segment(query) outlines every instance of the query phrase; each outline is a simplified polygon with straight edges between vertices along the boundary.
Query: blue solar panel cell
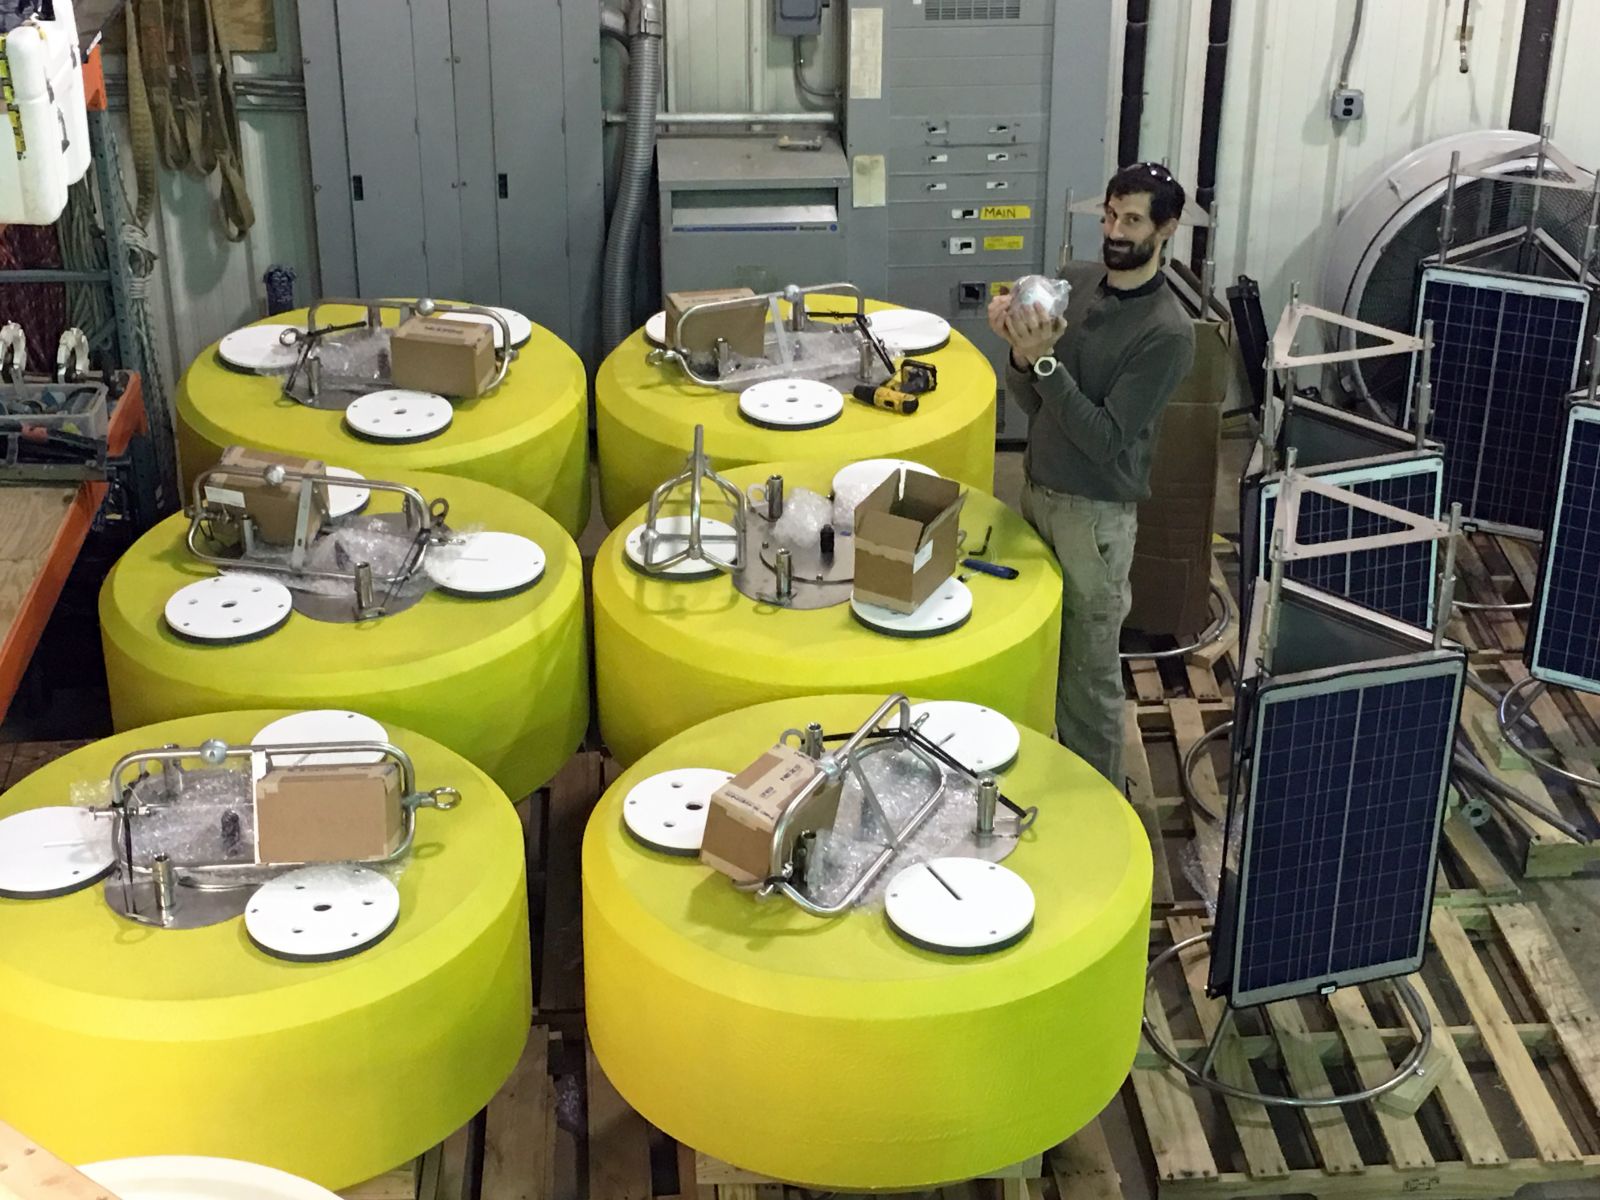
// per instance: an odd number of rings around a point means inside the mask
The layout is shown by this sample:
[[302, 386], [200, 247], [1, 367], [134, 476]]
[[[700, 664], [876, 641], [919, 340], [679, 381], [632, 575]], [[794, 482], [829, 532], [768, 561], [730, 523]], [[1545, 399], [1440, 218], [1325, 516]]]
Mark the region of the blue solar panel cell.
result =
[[[1400, 620], [1426, 628], [1432, 624], [1436, 545], [1433, 541], [1412, 543], [1298, 560], [1286, 564], [1285, 577], [1331, 593]], [[1440, 515], [1441, 467], [1436, 457], [1372, 468], [1313, 474], [1323, 481], [1420, 516], [1436, 518]], [[1316, 493], [1304, 493], [1301, 500], [1298, 538], [1303, 545], [1395, 532], [1401, 527], [1388, 519]], [[1256, 553], [1246, 561], [1255, 562], [1258, 578], [1265, 578], [1271, 566], [1268, 551], [1276, 511], [1277, 484], [1264, 489]]]
[[1414, 970], [1423, 951], [1460, 681], [1461, 660], [1424, 668], [1353, 674], [1329, 690], [1326, 684], [1269, 688], [1262, 694], [1245, 829], [1230, 998], [1243, 1005]]
[[1562, 405], [1576, 378], [1587, 318], [1588, 292], [1580, 286], [1431, 267], [1424, 274], [1418, 313], [1418, 332], [1429, 319], [1434, 322], [1432, 433], [1445, 443], [1445, 502], [1460, 502], [1467, 519], [1520, 529], [1540, 529], [1545, 516], [1549, 482], [1558, 458]]
[[1534, 630], [1529, 657], [1530, 673], [1548, 682], [1600, 692], [1600, 408], [1579, 404], [1571, 410], [1550, 532], [1545, 546], [1542, 582], [1533, 621]]

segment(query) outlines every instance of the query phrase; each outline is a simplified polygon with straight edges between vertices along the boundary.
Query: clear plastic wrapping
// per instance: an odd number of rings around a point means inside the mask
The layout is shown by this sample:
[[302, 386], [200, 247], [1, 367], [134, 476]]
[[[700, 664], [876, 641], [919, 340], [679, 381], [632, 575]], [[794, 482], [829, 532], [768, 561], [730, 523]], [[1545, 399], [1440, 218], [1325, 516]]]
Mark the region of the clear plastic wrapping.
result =
[[1069, 281], [1036, 274], [1019, 278], [1012, 287], [1013, 305], [1031, 305], [1042, 309], [1050, 320], [1060, 320], [1066, 313], [1070, 299], [1071, 287]]
[[[820, 831], [807, 870], [808, 891], [819, 904], [836, 904], [888, 844], [889, 836], [869, 805], [854, 774], [847, 774], [842, 790], [837, 820], [831, 830]], [[905, 867], [956, 852], [973, 828], [976, 814], [976, 782], [951, 772], [943, 799], [858, 902], [860, 906], [881, 907], [890, 880]], [[902, 829], [929, 797], [939, 781], [933, 770], [911, 751], [901, 748], [874, 753], [862, 760], [861, 768], [893, 828]]]
[[815, 548], [819, 545], [823, 526], [835, 520], [835, 508], [828, 499], [810, 490], [798, 488], [785, 494], [783, 512], [772, 528], [772, 539], [776, 545], [794, 550]]

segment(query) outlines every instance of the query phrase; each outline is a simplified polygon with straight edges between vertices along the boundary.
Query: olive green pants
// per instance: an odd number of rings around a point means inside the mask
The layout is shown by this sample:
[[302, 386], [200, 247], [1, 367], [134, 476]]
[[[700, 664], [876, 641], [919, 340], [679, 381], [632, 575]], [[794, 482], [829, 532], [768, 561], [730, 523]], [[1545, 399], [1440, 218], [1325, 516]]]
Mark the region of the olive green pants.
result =
[[1120, 631], [1131, 605], [1130, 575], [1137, 528], [1137, 503], [1100, 501], [1054, 491], [1026, 481], [1021, 502], [1022, 515], [1055, 552], [1063, 574], [1063, 620], [1056, 716], [1057, 733], [1061, 743], [1086, 760], [1121, 790], [1125, 785], [1122, 769], [1125, 700], [1119, 654]]

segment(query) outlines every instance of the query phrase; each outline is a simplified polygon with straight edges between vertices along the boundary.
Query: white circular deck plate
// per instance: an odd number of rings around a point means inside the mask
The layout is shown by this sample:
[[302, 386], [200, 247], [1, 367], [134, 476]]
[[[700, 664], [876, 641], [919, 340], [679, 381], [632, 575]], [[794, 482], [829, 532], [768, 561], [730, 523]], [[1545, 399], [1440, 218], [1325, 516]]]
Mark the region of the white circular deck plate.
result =
[[[362, 741], [389, 742], [389, 734], [383, 725], [366, 715], [349, 710], [321, 709], [301, 711], [268, 723], [253, 736], [252, 745], [283, 745]], [[380, 763], [385, 756], [377, 752], [332, 752], [273, 756], [273, 764], [279, 766], [317, 766]]]
[[971, 616], [973, 605], [972, 595], [968, 586], [952, 577], [944, 583], [915, 612], [904, 614], [880, 606], [864, 603], [852, 596], [851, 603], [852, 610], [857, 619], [867, 626], [885, 634], [911, 638], [936, 636], [953, 631], [966, 623]]
[[727, 771], [702, 768], [683, 768], [654, 775], [632, 788], [624, 800], [623, 813], [626, 827], [635, 838], [651, 848], [670, 854], [689, 856], [698, 855], [703, 837], [711, 795], [733, 776]]
[[913, 944], [938, 953], [966, 955], [990, 953], [1018, 943], [1031, 928], [1035, 910], [1034, 894], [1027, 882], [1006, 867], [975, 858], [947, 857], [909, 866], [890, 879], [885, 901], [886, 916], [895, 932]]
[[892, 355], [901, 356], [933, 351], [942, 347], [950, 340], [951, 326], [947, 320], [931, 312], [909, 309], [894, 309], [874, 312], [868, 315], [868, 325]]
[[[687, 548], [689, 519], [686, 515], [657, 519], [658, 536], [653, 555], [654, 562], [663, 562]], [[718, 557], [727, 560], [733, 557], [735, 530], [729, 523], [703, 517], [701, 524], [703, 545]], [[662, 574], [669, 578], [685, 580], [709, 578], [721, 572], [702, 562], [685, 560]], [[644, 534], [645, 524], [633, 528], [625, 540], [625, 551], [630, 561], [641, 570], [645, 570]]]
[[81, 1173], [122, 1200], [337, 1200], [336, 1194], [297, 1176], [270, 1167], [229, 1159], [193, 1156], [152, 1156], [103, 1161], [82, 1166]]
[[831, 423], [842, 414], [844, 401], [842, 394], [828, 383], [803, 379], [777, 379], [755, 384], [741, 392], [739, 404], [740, 413], [747, 420], [760, 426], [776, 429], [810, 429]]
[[913, 722], [926, 714], [928, 719], [919, 727], [922, 734], [974, 773], [998, 771], [1013, 762], [1020, 750], [1020, 734], [1016, 725], [1004, 715], [986, 707], [964, 701], [932, 701], [914, 705], [911, 711]]
[[109, 823], [100, 823], [87, 810], [71, 806], [51, 806], [17, 813], [0, 821], [0, 897], [15, 899], [41, 899], [65, 895], [96, 883], [112, 869], [114, 858]]
[[245, 641], [271, 633], [287, 621], [292, 611], [292, 595], [282, 584], [255, 576], [239, 577], [220, 575], [187, 585], [174, 594], [165, 606], [164, 615], [168, 627], [179, 637], [193, 641], [223, 644]]
[[353, 865], [317, 865], [291, 871], [258, 888], [245, 911], [246, 930], [255, 945], [269, 955], [294, 961], [323, 962], [347, 957], [379, 943], [394, 927], [399, 915], [399, 893], [394, 883], [377, 871]]
[[[515, 310], [496, 306], [486, 306], [502, 316], [509, 327], [513, 348], [521, 347], [530, 340], [533, 327], [531, 320]], [[503, 348], [503, 336], [499, 325], [489, 317], [474, 313], [450, 312], [439, 312], [441, 319], [490, 325], [493, 333], [496, 350]]]
[[[331, 519], [336, 520], [357, 514], [367, 506], [372, 491], [368, 488], [357, 486], [330, 486], [328, 488], [328, 514]], [[356, 471], [341, 467], [327, 466], [324, 471], [325, 475], [362, 482], [365, 477]]]
[[882, 458], [857, 461], [842, 468], [833, 476], [832, 486], [833, 494], [837, 496], [843, 491], [854, 490], [865, 490], [869, 495], [891, 475], [903, 470], [939, 477], [938, 472], [924, 465], [909, 460]]
[[667, 335], [666, 313], [660, 310], [649, 318], [644, 327], [644, 335], [646, 340], [659, 347], [665, 347]]
[[299, 357], [299, 346], [285, 346], [280, 341], [280, 334], [300, 327], [282, 324], [250, 325], [234, 331], [223, 337], [218, 345], [218, 353], [225, 364], [239, 370], [255, 373], [268, 373], [291, 370]]
[[443, 397], [436, 394], [402, 389], [385, 389], [359, 397], [345, 410], [344, 419], [351, 431], [361, 437], [380, 442], [416, 442], [436, 436], [450, 425], [453, 415], [450, 403]]
[[546, 553], [537, 543], [523, 536], [506, 532], [484, 531], [465, 535], [464, 544], [441, 548], [424, 560], [424, 568], [430, 579], [442, 590], [469, 598], [490, 598], [510, 595], [530, 587], [542, 577], [546, 567]]

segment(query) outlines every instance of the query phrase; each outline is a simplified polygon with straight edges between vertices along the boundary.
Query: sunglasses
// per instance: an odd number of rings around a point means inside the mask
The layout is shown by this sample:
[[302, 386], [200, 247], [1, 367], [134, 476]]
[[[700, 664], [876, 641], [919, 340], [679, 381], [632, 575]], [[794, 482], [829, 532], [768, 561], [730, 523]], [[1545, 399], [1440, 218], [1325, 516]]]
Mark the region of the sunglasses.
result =
[[1171, 181], [1174, 177], [1168, 168], [1162, 164], [1150, 162], [1132, 164], [1123, 170], [1130, 171], [1140, 171], [1148, 174], [1156, 179], [1164, 181]]

